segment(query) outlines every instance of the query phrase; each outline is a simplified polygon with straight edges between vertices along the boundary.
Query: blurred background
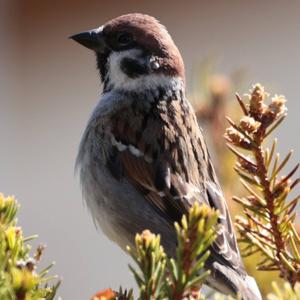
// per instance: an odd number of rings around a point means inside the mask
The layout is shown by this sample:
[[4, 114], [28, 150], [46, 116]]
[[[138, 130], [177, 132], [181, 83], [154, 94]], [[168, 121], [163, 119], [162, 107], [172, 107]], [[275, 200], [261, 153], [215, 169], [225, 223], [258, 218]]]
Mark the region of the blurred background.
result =
[[[94, 55], [86, 49], [67, 39], [69, 35], [98, 26], [110, 19], [124, 13], [141, 12], [155, 16], [167, 27], [179, 48], [185, 61], [189, 95], [197, 109], [199, 118], [216, 122], [208, 129], [211, 137], [216, 140], [214, 126], [224, 127], [223, 110], [220, 118], [214, 119], [217, 109], [211, 108], [209, 100], [219, 93], [229, 100], [235, 90], [243, 94], [254, 82], [261, 82], [272, 92], [283, 94], [288, 98], [289, 117], [277, 132], [280, 153], [286, 154], [289, 148], [295, 148], [292, 164], [300, 159], [300, 141], [298, 137], [300, 104], [299, 100], [300, 70], [299, 50], [300, 46], [300, 1], [294, 1], [169, 1], [122, 1], [28, 0], [24, 1], [10, 0], [0, 0], [0, 138], [1, 142], [0, 159], [0, 191], [6, 194], [15, 194], [21, 203], [20, 222], [26, 235], [38, 233], [40, 237], [38, 243], [44, 243], [48, 245], [44, 259], [44, 265], [53, 260], [57, 262], [54, 272], [65, 278], [58, 294], [65, 299], [88, 299], [97, 291], [105, 287], [118, 288], [120, 284], [127, 288], [133, 286], [133, 279], [127, 268], [129, 258], [96, 230], [83, 203], [78, 181], [74, 176], [74, 163], [80, 138], [90, 113], [100, 96], [101, 88], [97, 74]], [[215, 145], [215, 160], [220, 162], [217, 146]], [[223, 166], [222, 162], [217, 168], [222, 177]], [[227, 105], [232, 109], [233, 101]]]

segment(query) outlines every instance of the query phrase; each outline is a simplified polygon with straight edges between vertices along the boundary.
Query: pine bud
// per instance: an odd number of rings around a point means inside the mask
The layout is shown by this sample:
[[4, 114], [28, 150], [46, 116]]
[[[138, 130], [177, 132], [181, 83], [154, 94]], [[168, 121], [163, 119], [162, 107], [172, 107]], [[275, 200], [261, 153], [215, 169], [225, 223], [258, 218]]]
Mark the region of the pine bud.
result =
[[255, 84], [257, 85], [254, 85], [252, 90], [250, 91], [251, 93], [249, 97], [250, 97], [250, 104], [249, 111], [251, 116], [256, 120], [260, 120], [266, 108], [266, 104], [265, 106], [264, 101], [268, 96], [268, 94], [264, 91], [264, 87], [259, 84]]
[[257, 121], [256, 122], [254, 118], [248, 116], [244, 116], [240, 121], [240, 128], [249, 133], [253, 133], [254, 132], [260, 127], [261, 123]]
[[251, 144], [249, 140], [244, 137], [244, 135], [234, 128], [232, 127], [230, 127], [226, 129], [225, 138], [226, 138], [228, 142], [232, 143], [232, 144], [240, 147], [246, 149], [251, 149]]

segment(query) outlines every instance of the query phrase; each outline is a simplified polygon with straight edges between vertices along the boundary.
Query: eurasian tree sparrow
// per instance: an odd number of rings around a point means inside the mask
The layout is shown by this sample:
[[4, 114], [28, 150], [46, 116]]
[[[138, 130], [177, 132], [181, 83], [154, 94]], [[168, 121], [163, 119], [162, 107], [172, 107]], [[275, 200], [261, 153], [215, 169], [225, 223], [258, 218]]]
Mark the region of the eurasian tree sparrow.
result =
[[161, 235], [164, 248], [169, 256], [175, 256], [176, 238], [173, 223], [181, 220], [182, 215], [187, 213], [191, 205], [196, 201], [206, 204], [220, 211], [218, 236], [211, 249], [211, 255], [206, 266], [213, 271], [207, 280], [207, 284], [222, 293], [235, 295], [239, 292], [244, 300], [252, 300], [261, 299], [255, 280], [246, 273], [240, 254], [227, 206], [213, 168], [202, 132], [198, 126], [195, 114], [185, 95], [185, 78], [183, 61], [179, 51], [165, 28], [155, 18], [141, 14], [127, 14], [114, 19], [99, 28], [74, 35], [71, 38], [95, 52], [103, 88], [103, 93], [89, 120], [81, 142], [77, 160], [84, 197], [95, 221], [107, 236], [123, 249], [128, 245], [134, 248], [134, 236], [145, 229]]

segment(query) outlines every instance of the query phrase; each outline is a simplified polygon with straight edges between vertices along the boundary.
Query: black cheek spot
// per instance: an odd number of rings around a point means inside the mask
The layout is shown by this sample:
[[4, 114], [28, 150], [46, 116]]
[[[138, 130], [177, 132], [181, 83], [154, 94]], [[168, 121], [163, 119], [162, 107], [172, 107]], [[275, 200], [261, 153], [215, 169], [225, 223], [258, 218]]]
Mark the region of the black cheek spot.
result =
[[130, 58], [124, 58], [121, 62], [121, 69], [127, 76], [131, 78], [135, 78], [141, 75], [147, 74], [149, 73], [149, 69], [148, 66], [140, 61]]

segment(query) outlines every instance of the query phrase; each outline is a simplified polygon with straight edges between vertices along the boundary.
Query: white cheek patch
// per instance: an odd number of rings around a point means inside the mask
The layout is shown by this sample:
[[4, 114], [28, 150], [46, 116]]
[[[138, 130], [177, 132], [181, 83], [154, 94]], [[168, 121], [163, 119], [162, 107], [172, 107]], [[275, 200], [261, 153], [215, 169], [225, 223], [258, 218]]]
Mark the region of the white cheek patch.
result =
[[131, 50], [126, 50], [118, 52], [112, 52], [108, 58], [107, 65], [108, 72], [107, 75], [107, 79], [109, 88], [122, 89], [129, 89], [131, 88], [126, 88], [127, 86], [133, 88], [135, 80], [135, 79], [131, 78], [121, 70], [121, 63], [124, 58], [130, 58], [136, 60], [141, 60], [141, 64], [145, 63], [143, 62], [141, 57], [142, 51], [138, 49], [129, 49]]
[[122, 71], [121, 67], [121, 63], [124, 58], [128, 58], [133, 59], [139, 61], [140, 59], [141, 64], [150, 64], [151, 60], [149, 58], [149, 62], [145, 62], [145, 59], [142, 55], [142, 50], [138, 49], [131, 49], [118, 52], [112, 52], [108, 58], [107, 65], [107, 69], [108, 69], [106, 81], [110, 90], [121, 91], [119, 90], [128, 91], [133, 91], [136, 93], [143, 92], [147, 90], [155, 90], [159, 87], [165, 88], [165, 90], [169, 92], [171, 96], [172, 91], [179, 91], [183, 89], [183, 84], [182, 80], [177, 77], [172, 77], [162, 74], [156, 74], [156, 73], [141, 75], [137, 77], [132, 78]]

